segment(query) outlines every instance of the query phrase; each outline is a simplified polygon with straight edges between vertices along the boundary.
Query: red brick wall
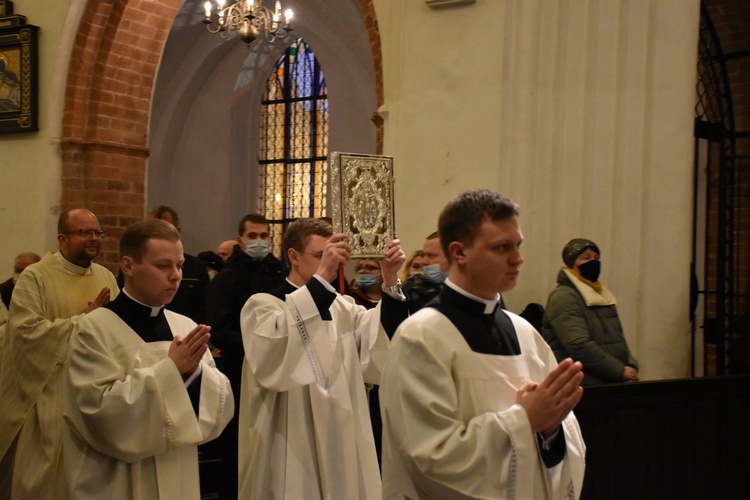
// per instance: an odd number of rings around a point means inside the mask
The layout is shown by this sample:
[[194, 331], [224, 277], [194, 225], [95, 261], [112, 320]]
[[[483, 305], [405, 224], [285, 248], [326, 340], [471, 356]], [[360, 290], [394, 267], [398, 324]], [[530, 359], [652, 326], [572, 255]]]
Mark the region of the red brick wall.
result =
[[96, 213], [108, 231], [101, 258], [102, 263], [115, 270], [117, 262], [117, 242], [123, 229], [144, 216], [145, 166], [148, 155], [147, 136], [151, 95], [160, 57], [172, 22], [182, 0], [162, 0], [158, 2], [139, 0], [104, 1], [90, 0], [84, 12], [74, 46], [68, 80], [64, 115], [62, 149], [62, 191], [61, 208], [87, 207]]

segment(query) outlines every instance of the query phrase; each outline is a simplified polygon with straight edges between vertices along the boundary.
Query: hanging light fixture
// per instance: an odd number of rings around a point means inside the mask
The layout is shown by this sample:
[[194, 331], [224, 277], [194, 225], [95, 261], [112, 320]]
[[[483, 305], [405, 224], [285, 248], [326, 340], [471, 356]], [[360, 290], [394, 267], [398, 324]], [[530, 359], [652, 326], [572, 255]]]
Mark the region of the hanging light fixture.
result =
[[209, 32], [218, 33], [223, 38], [228, 38], [230, 31], [237, 31], [243, 41], [249, 45], [262, 33], [269, 42], [274, 42], [276, 38], [284, 39], [292, 29], [291, 22], [293, 15], [292, 9], [288, 9], [282, 13], [280, 1], [275, 1], [275, 10], [273, 11], [262, 5], [261, 0], [237, 0], [230, 5], [225, 7], [226, 0], [216, 0], [217, 6], [215, 11], [211, 1], [207, 0], [204, 5], [205, 13], [204, 22]]

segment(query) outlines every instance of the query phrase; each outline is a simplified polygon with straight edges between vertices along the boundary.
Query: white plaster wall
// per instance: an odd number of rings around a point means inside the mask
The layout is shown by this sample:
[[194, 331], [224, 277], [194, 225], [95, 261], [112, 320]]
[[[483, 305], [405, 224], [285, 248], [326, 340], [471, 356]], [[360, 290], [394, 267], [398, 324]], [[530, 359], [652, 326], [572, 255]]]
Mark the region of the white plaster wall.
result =
[[588, 1], [530, 0], [479, 1], [467, 6], [434, 10], [421, 1], [374, 0], [383, 42], [385, 101], [381, 111], [386, 120], [385, 153], [395, 156], [397, 228], [408, 252], [420, 247], [425, 236], [436, 228], [437, 215], [447, 199], [463, 190], [488, 187], [505, 193], [521, 205], [525, 263], [519, 285], [505, 297], [511, 309], [518, 312], [529, 302], [545, 303], [562, 263], [560, 253], [567, 240], [585, 236], [598, 243], [602, 251], [604, 283], [616, 293], [628, 341], [642, 365], [642, 376], [647, 379], [681, 377], [689, 374], [689, 337], [688, 306], [692, 192], [693, 109], [699, 0]]
[[81, 13], [82, 0], [14, 0], [14, 13], [26, 16], [28, 24], [40, 26], [39, 41], [39, 132], [0, 135], [0, 231], [3, 235], [3, 243], [0, 247], [0, 281], [4, 281], [12, 272], [13, 261], [18, 252], [31, 251], [41, 254], [51, 249], [56, 249], [56, 224], [59, 213], [60, 184], [60, 164], [59, 141], [66, 75], [73, 40], [72, 31], [65, 26], [77, 26]]

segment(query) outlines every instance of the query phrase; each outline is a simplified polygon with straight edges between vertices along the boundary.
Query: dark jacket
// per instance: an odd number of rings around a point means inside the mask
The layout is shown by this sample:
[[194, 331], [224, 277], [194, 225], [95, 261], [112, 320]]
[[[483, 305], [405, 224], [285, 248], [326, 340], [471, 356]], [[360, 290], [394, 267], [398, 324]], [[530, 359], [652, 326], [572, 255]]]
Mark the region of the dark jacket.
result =
[[15, 286], [15, 283], [12, 278], [11, 278], [6, 281], [0, 284], [0, 296], [2, 301], [9, 310], [11, 297]]
[[228, 377], [233, 384], [238, 383], [241, 376], [241, 370], [244, 353], [240, 323], [240, 313], [248, 299], [254, 294], [263, 292], [268, 293], [278, 288], [283, 284], [288, 273], [286, 266], [270, 253], [261, 262], [255, 261], [242, 250], [239, 246], [235, 246], [232, 254], [220, 273], [216, 275], [209, 285], [208, 294], [208, 323], [211, 327], [211, 343], [221, 350], [221, 355], [216, 364]]
[[207, 289], [210, 280], [205, 263], [193, 255], [184, 254], [185, 261], [182, 270], [183, 274], [178, 291], [170, 304], [166, 305], [166, 309], [187, 316], [197, 323], [201, 324], [205, 324], [207, 320], [206, 307]]
[[408, 304], [410, 313], [414, 314], [437, 296], [443, 288], [443, 284], [436, 284], [429, 281], [421, 274], [415, 274], [407, 279], [403, 286], [403, 292], [409, 299]]
[[571, 276], [562, 269], [557, 277], [558, 286], [550, 294], [544, 315], [541, 333], [554, 352], [558, 362], [568, 357], [582, 363], [584, 375], [583, 385], [602, 383], [621, 382], [625, 366], [631, 366], [638, 369], [637, 363], [628, 348], [613, 296], [605, 289], [602, 296], [578, 279], [590, 303], [600, 303], [609, 305], [587, 305], [583, 295], [573, 282]]

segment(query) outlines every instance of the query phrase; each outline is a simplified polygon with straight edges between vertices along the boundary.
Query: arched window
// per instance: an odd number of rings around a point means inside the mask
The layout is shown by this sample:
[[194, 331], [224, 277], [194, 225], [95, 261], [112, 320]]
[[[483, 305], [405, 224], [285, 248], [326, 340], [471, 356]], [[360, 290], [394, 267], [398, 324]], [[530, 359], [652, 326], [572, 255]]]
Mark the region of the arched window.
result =
[[271, 223], [271, 232], [273, 236], [272, 252], [280, 258], [281, 250], [281, 237], [288, 222], [300, 217], [320, 217], [326, 214], [328, 174], [328, 105], [325, 79], [313, 52], [303, 39], [299, 37], [285, 52], [276, 65], [274, 72], [268, 80], [262, 108], [259, 155], [260, 171], [260, 204], [262, 212]]

